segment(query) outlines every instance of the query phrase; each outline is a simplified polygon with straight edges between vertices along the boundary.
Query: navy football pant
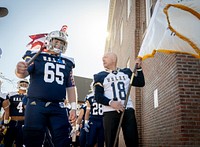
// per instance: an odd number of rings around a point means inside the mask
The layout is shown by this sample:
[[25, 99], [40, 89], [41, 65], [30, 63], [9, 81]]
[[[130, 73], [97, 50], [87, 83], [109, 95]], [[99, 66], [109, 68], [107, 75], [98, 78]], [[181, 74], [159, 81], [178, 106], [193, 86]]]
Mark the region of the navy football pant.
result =
[[6, 134], [5, 133], [4, 140], [4, 147], [9, 147], [13, 146], [13, 145], [15, 141], [16, 147], [23, 147], [23, 139], [22, 126], [24, 125], [24, 121], [17, 121], [11, 120], [9, 123]]
[[97, 142], [97, 146], [100, 147], [104, 147], [104, 132], [103, 123], [103, 119], [90, 118], [89, 121], [89, 127], [90, 125], [89, 131], [90, 132], [86, 133], [86, 147], [94, 147], [94, 146]]
[[[134, 109], [130, 108], [125, 110], [123, 120], [121, 125], [125, 142], [126, 146], [127, 147], [138, 147], [138, 137], [137, 126]], [[106, 147], [113, 147], [117, 131], [120, 119], [121, 113], [119, 113], [116, 111], [112, 111], [108, 112], [104, 112], [103, 122], [104, 126], [104, 130]], [[118, 142], [116, 146], [117, 147], [118, 147]]]
[[67, 113], [65, 108], [61, 108], [58, 103], [51, 103], [39, 101], [35, 99], [29, 99], [26, 107], [25, 116], [25, 123], [23, 131], [24, 135], [24, 144], [28, 147], [41, 147], [43, 143], [46, 129], [48, 127], [52, 137], [52, 143], [53, 141], [55, 147], [69, 147], [70, 145], [70, 139], [69, 135], [70, 131], [70, 125], [68, 119]]
[[83, 126], [80, 130], [80, 134], [79, 139], [80, 147], [85, 147], [86, 143], [86, 133], [84, 129], [83, 130], [84, 125], [83, 123]]

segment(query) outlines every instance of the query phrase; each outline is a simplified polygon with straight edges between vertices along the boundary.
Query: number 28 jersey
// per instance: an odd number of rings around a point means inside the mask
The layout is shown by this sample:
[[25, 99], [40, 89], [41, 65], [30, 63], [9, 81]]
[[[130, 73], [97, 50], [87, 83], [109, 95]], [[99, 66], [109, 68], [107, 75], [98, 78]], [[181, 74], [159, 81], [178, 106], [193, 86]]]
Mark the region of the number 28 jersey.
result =
[[[43, 52], [34, 60], [34, 63], [29, 66], [28, 71], [30, 75], [30, 82], [28, 92], [28, 97], [31, 98], [37, 98], [46, 101], [62, 101], [65, 99], [66, 95], [66, 88], [75, 86], [74, 79], [72, 74], [72, 70], [75, 66], [71, 58], [68, 58], [62, 55], [60, 56], [53, 55]], [[23, 58], [25, 59], [29, 59], [35, 54], [29, 51], [28, 50]]]
[[86, 98], [86, 99], [90, 104], [90, 117], [88, 118], [93, 119], [91, 118], [98, 119], [102, 119], [103, 117], [103, 111], [102, 106], [103, 108], [102, 104], [96, 102], [96, 100], [94, 96], [94, 93], [90, 93], [92, 94], [88, 94]]

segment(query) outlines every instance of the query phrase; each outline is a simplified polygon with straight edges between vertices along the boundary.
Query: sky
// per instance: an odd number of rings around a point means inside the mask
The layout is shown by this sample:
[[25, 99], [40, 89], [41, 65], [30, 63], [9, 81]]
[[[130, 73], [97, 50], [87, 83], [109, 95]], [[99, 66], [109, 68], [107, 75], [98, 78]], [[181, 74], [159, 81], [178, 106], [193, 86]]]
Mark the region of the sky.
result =
[[0, 47], [2, 50], [2, 54], [0, 58], [0, 76], [9, 79], [9, 81], [4, 79], [0, 78], [3, 82], [2, 86], [1, 91], [4, 92], [14, 91], [16, 88], [16, 84], [19, 79], [16, 76], [14, 72], [17, 62], [21, 61], [23, 55], [27, 49], [26, 45], [32, 40], [28, 37], [30, 35], [42, 33], [48, 33], [56, 30], [60, 30], [63, 25], [68, 25], [68, 48], [65, 54], [70, 57], [74, 58], [75, 64], [74, 75], [87, 78], [92, 78], [94, 74], [102, 70], [103, 70], [102, 57], [104, 52], [107, 32], [107, 27], [109, 8], [109, 0], [39, 0], [22, 0], [18, 1], [10, 0], [0, 0], [0, 7], [6, 7], [9, 11], [8, 15], [4, 17], [0, 17]]

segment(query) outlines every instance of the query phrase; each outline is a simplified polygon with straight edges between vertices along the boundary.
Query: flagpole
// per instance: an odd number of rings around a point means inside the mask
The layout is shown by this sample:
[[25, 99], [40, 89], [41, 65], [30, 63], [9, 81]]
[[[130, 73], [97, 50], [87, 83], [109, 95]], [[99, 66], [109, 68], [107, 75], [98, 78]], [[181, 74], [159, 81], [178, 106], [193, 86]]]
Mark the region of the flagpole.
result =
[[[124, 105], [125, 109], [127, 109], [126, 108], [128, 101], [128, 100], [130, 93], [133, 80], [138, 66], [138, 63], [136, 63], [134, 67], [134, 70], [133, 70], [131, 78], [128, 89], [125, 100]], [[114, 144], [113, 147], [115, 147], [117, 143], [118, 138], [121, 126], [124, 114], [125, 110], [121, 114], [120, 119], [118, 126], [117, 132], [115, 138]]]

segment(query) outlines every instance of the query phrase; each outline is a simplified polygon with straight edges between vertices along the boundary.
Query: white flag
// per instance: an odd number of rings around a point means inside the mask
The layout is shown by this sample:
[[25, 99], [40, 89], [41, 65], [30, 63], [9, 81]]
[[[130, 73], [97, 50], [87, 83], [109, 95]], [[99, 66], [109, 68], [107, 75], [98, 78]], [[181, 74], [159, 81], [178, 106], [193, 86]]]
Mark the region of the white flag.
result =
[[143, 60], [149, 57], [153, 57], [156, 52], [173, 53], [183, 53], [190, 54], [197, 58], [200, 58], [200, 1], [198, 0], [157, 0], [153, 14], [145, 36], [140, 49], [138, 56], [139, 57], [143, 58]]

